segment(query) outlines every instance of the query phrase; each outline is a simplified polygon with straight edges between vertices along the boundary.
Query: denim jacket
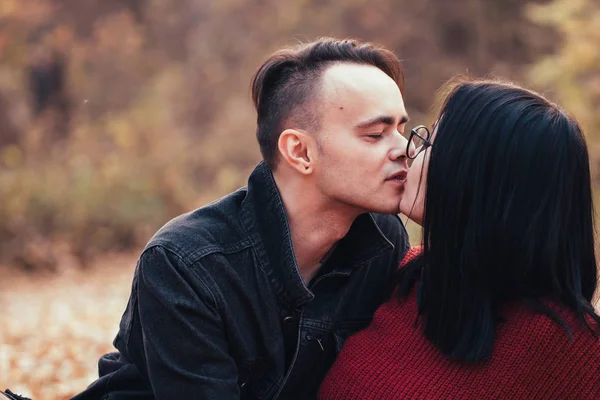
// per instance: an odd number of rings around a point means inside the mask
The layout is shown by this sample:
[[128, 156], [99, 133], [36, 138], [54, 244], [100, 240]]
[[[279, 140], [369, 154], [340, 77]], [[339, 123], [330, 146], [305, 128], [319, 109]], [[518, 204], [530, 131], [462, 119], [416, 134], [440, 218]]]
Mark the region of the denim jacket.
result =
[[399, 218], [392, 215], [364, 214], [358, 217], [308, 286], [303, 282], [296, 263], [286, 212], [270, 169], [261, 161], [250, 177], [247, 186], [207, 206], [175, 218], [158, 231], [145, 248], [139, 259], [134, 276], [130, 298], [114, 342], [117, 352], [104, 355], [99, 362], [100, 377], [74, 400], [97, 399], [121, 400], [132, 399], [314, 399], [319, 386], [347, 337], [368, 325], [376, 309], [391, 293], [392, 277], [408, 247], [407, 234]]

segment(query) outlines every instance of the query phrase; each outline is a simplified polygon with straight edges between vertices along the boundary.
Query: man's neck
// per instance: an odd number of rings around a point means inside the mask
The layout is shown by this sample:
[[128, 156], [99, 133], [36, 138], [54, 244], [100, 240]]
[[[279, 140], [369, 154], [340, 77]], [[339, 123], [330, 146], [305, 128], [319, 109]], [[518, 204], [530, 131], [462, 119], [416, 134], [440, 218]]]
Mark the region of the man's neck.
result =
[[275, 174], [275, 180], [281, 195], [288, 217], [292, 239], [292, 243], [300, 273], [306, 285], [315, 276], [329, 255], [334, 245], [347, 234], [353, 222], [360, 213], [356, 210], [336, 204], [319, 194], [312, 185], [307, 185], [300, 179], [279, 179]]

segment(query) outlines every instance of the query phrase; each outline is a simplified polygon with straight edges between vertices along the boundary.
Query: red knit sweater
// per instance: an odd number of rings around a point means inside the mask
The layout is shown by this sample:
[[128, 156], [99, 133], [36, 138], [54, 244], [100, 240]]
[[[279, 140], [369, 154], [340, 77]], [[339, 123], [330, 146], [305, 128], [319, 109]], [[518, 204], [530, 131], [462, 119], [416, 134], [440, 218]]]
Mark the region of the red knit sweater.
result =
[[[398, 301], [397, 294], [378, 309], [370, 326], [347, 340], [338, 358], [322, 384], [319, 399], [369, 400], [400, 399], [591, 399], [600, 400], [600, 342], [585, 327], [578, 323], [574, 314], [563, 307], [553, 306], [567, 323], [575, 337], [570, 341], [564, 329], [548, 317], [539, 314], [524, 306], [514, 305], [506, 308], [503, 313], [505, 320], [497, 326], [494, 351], [491, 360], [472, 365], [450, 360], [423, 336], [421, 324], [414, 326], [417, 315], [416, 288], [408, 299]], [[419, 249], [411, 249], [401, 266], [418, 254]]]

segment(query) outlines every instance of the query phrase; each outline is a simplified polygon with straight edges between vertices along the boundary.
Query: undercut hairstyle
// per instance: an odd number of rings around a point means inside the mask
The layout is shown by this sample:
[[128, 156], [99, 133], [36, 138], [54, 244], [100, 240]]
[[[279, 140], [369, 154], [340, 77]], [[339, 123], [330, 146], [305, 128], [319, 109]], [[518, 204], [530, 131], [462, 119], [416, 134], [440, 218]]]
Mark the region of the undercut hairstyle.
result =
[[257, 114], [257, 125], [256, 134], [262, 156], [268, 166], [274, 170], [278, 160], [278, 142], [280, 134], [286, 129], [291, 127], [317, 132], [320, 128], [321, 116], [319, 109], [320, 79], [327, 68], [337, 63], [350, 63], [374, 66], [382, 71], [395, 81], [402, 93], [404, 93], [404, 73], [399, 59], [389, 50], [377, 45], [349, 39], [339, 40], [332, 38], [323, 38], [316, 41], [293, 48], [279, 50], [269, 57], [253, 76], [251, 87], [253, 101]]
[[536, 93], [508, 83], [492, 81], [463, 81], [454, 86], [442, 106], [434, 144], [429, 158], [423, 227], [423, 253], [399, 271], [399, 293], [402, 298], [408, 296], [414, 285], [418, 283], [419, 311], [425, 337], [449, 358], [470, 362], [490, 359], [494, 346], [496, 328], [508, 303], [521, 303], [553, 319], [571, 339], [572, 333], [564, 320], [550, 305], [549, 301], [561, 304], [574, 312], [582, 324], [597, 335], [600, 319], [591, 303], [597, 284], [597, 263], [594, 246], [594, 216], [589, 159], [585, 138], [577, 122], [556, 105]]

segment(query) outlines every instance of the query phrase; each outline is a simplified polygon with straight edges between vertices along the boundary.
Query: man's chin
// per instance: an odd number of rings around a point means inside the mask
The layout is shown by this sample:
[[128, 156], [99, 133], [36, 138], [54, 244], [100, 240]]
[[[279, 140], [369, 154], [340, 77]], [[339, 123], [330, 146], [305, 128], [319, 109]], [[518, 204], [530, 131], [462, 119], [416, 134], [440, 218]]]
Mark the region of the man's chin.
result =
[[380, 201], [376, 203], [363, 202], [345, 203], [356, 211], [356, 215], [367, 213], [389, 214], [391, 215], [400, 213], [400, 200], [392, 202], [387, 199], [380, 199]]

